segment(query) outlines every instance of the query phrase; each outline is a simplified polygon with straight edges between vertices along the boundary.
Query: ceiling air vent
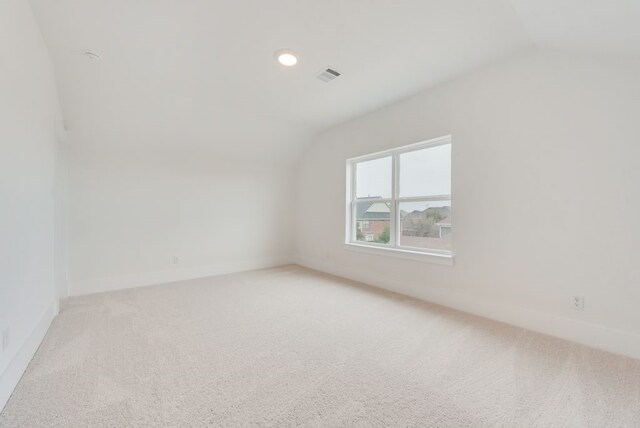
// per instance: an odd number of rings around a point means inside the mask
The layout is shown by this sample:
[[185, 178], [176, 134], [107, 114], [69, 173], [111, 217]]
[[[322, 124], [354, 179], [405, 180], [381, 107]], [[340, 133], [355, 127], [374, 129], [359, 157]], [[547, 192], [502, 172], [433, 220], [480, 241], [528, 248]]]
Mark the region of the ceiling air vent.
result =
[[90, 60], [97, 60], [101, 59], [101, 56], [98, 54], [94, 52], [90, 51], [84, 51], [83, 54], [85, 57], [86, 58]]
[[320, 80], [326, 83], [327, 83], [335, 79], [340, 76], [341, 76], [341, 73], [331, 68], [326, 68], [326, 69], [317, 74], [316, 77]]

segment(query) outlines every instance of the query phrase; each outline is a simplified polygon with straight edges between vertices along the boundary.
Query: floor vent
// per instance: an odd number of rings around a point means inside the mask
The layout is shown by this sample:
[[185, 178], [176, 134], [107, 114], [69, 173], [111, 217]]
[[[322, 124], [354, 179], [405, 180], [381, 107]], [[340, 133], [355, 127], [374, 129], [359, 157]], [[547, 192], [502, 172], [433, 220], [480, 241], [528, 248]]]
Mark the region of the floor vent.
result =
[[335, 79], [340, 76], [341, 76], [341, 73], [331, 68], [326, 68], [326, 69], [316, 75], [317, 78], [322, 81], [326, 83], [327, 83]]

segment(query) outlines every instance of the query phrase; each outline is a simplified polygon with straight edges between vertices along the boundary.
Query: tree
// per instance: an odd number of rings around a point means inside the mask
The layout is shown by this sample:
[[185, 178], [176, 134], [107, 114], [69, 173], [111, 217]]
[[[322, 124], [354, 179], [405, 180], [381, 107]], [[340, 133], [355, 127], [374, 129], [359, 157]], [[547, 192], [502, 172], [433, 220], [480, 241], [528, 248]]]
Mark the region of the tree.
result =
[[437, 212], [432, 216], [434, 224], [435, 223], [437, 223], [444, 219], [445, 217], [441, 212]]
[[375, 242], [382, 243], [388, 243], [390, 239], [390, 231], [389, 226], [385, 226], [383, 230], [378, 236], [378, 237]]

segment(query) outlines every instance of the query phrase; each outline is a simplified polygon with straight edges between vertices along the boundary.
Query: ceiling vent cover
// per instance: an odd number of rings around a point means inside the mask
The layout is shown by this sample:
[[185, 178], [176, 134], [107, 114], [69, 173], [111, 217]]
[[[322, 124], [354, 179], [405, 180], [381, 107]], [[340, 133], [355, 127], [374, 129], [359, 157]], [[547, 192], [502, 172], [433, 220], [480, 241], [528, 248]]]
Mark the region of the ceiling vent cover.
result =
[[101, 56], [98, 54], [94, 52], [90, 51], [84, 51], [83, 54], [85, 57], [86, 58], [90, 60], [97, 60], [101, 59]]
[[317, 78], [322, 81], [326, 83], [327, 83], [335, 79], [340, 76], [341, 76], [341, 73], [334, 69], [329, 67], [327, 67], [327, 68], [316, 75]]

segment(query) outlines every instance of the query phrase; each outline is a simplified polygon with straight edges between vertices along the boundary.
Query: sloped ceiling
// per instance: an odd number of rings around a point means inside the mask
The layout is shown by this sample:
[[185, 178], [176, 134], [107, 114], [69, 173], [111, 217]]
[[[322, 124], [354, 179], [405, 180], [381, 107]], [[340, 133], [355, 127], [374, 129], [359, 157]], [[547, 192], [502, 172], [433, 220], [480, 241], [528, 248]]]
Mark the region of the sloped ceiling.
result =
[[538, 46], [587, 52], [631, 55], [640, 56], [640, 1], [636, 0], [511, 0], [531, 38]]
[[[583, 1], [521, 0], [347, 0], [305, 1], [301, 0], [31, 0], [54, 61], [69, 137], [73, 145], [150, 148], [173, 147], [205, 149], [219, 155], [252, 156], [267, 160], [293, 160], [316, 132], [380, 107], [495, 60], [536, 45], [637, 52], [640, 38], [633, 24], [640, 16], [633, 1], [596, 2], [598, 6], [581, 7]], [[278, 48], [290, 48], [299, 53], [299, 65], [289, 69], [280, 66], [272, 56]], [[337, 68], [343, 76], [327, 85], [313, 76], [327, 65]], [[87, 60], [81, 53], [88, 50], [101, 54], [101, 60]], [[621, 8], [604, 20], [598, 18], [615, 5]]]

